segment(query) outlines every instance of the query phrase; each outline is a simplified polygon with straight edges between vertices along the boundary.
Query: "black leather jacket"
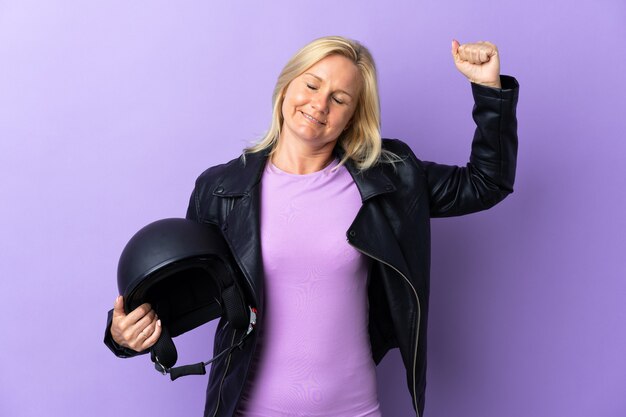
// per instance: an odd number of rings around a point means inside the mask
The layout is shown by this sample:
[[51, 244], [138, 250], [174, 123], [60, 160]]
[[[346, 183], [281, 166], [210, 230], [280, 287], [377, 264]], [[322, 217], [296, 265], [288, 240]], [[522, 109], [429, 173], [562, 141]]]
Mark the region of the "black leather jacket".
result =
[[[380, 164], [359, 174], [350, 162], [346, 165], [361, 193], [362, 207], [346, 233], [346, 239], [354, 248], [372, 259], [369, 275], [369, 330], [373, 359], [378, 364], [389, 349], [398, 347], [405, 365], [407, 382], [417, 417], [423, 413], [426, 369], [426, 347], [430, 257], [430, 218], [461, 215], [486, 209], [496, 204], [513, 191], [517, 150], [517, 131], [516, 108], [519, 85], [513, 77], [502, 75], [502, 90], [471, 84], [475, 105], [472, 113], [477, 127], [473, 139], [469, 164], [464, 167], [452, 166], [420, 161], [406, 144], [398, 140], [383, 139], [383, 146], [405, 160], [394, 165]], [[247, 154], [245, 164], [241, 158], [208, 169], [197, 179], [186, 217], [199, 221], [219, 225], [245, 275], [245, 282], [241, 283], [252, 304], [259, 309], [257, 327], [242, 347], [212, 366], [209, 378], [204, 416], [227, 417], [233, 416], [242, 392], [251, 378], [249, 372], [257, 341], [256, 334], [263, 331], [263, 271], [259, 233], [259, 184], [267, 153]], [[214, 341], [214, 353], [220, 352], [242, 337], [222, 319], [218, 325]], [[112, 340], [109, 331], [111, 317], [110, 312], [104, 341], [117, 356], [132, 356], [137, 353], [118, 347]]]

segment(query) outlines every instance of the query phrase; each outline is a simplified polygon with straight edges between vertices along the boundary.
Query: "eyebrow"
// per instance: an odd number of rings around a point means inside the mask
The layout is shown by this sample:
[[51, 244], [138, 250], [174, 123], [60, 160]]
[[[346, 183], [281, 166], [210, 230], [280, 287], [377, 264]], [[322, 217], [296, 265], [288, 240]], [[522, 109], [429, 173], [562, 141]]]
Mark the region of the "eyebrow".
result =
[[[306, 73], [303, 75], [308, 75], [313, 77], [320, 81], [321, 82], [323, 82], [323, 79], [320, 77], [314, 74], [310, 73]], [[353, 98], [351, 94], [350, 94], [344, 90], [338, 90], [336, 91], [345, 94], [351, 98]]]

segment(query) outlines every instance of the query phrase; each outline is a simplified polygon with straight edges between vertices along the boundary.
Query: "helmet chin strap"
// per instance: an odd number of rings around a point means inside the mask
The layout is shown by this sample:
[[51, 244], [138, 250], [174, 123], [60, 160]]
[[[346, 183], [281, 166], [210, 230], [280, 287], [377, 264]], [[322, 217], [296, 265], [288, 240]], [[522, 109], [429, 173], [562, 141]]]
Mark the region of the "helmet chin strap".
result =
[[248, 306], [249, 314], [249, 319], [247, 328], [245, 333], [238, 342], [225, 349], [208, 361], [189, 365], [173, 367], [177, 359], [177, 351], [167, 328], [163, 325], [161, 335], [158, 341], [151, 349], [151, 358], [157, 371], [164, 375], [169, 374], [172, 381], [180, 377], [188, 375], [206, 375], [206, 366], [217, 360], [225, 355], [230, 355], [234, 349], [240, 347], [256, 326], [257, 312], [255, 308]]

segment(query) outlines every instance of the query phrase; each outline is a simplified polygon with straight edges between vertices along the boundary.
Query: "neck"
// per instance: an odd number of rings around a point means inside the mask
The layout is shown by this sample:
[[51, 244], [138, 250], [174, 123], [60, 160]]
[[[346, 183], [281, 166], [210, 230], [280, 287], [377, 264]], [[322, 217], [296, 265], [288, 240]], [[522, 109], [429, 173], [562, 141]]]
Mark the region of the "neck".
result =
[[280, 169], [286, 172], [301, 175], [307, 174], [319, 171], [329, 165], [334, 159], [333, 151], [335, 143], [330, 143], [325, 145], [320, 148], [315, 148], [304, 146], [299, 146], [279, 139], [272, 157], [272, 163]]

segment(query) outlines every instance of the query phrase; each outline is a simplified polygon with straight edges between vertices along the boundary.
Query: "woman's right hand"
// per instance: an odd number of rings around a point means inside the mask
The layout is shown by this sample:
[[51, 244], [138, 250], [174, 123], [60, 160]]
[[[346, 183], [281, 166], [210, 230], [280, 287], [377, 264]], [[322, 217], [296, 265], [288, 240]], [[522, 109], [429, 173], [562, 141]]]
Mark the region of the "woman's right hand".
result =
[[126, 315], [124, 309], [123, 297], [121, 295], [116, 298], [113, 311], [112, 322], [110, 331], [113, 339], [117, 344], [135, 351], [140, 352], [149, 348], [156, 343], [161, 333], [161, 323], [155, 312], [148, 303], [144, 303]]

